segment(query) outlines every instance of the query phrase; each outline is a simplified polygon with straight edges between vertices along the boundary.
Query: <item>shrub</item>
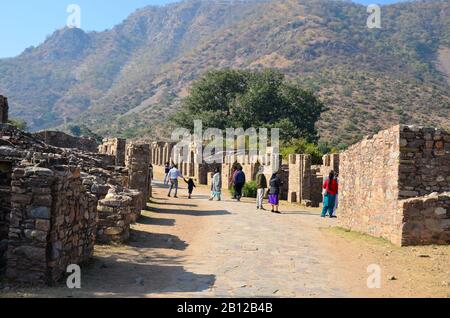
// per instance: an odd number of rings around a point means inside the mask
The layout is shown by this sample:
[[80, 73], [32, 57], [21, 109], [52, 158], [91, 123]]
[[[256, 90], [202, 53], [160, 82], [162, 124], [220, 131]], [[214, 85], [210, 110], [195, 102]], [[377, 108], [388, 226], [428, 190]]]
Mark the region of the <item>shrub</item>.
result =
[[256, 198], [257, 194], [257, 184], [255, 181], [251, 181], [246, 183], [243, 188], [243, 196], [246, 197], [252, 198]]

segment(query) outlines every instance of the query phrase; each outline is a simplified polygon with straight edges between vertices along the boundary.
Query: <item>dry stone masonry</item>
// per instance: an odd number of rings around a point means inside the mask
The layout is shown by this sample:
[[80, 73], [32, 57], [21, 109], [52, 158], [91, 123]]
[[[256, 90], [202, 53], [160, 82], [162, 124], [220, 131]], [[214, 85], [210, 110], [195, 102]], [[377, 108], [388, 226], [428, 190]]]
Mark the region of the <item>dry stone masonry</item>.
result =
[[94, 138], [90, 137], [75, 137], [59, 131], [43, 131], [34, 134], [35, 137], [40, 139], [47, 144], [57, 147], [64, 148], [76, 148], [83, 151], [95, 153], [98, 147], [98, 142]]
[[126, 141], [125, 139], [117, 138], [114, 138], [110, 139], [104, 139], [102, 145], [99, 146], [99, 153], [114, 156], [116, 159], [115, 165], [118, 166], [125, 166], [126, 148]]
[[450, 190], [450, 135], [443, 131], [434, 129], [399, 125], [384, 131], [353, 146], [341, 155], [340, 166], [340, 224], [346, 228], [385, 238], [399, 245], [450, 244], [450, 229], [449, 225], [450, 211], [448, 207], [447, 194]]
[[29, 134], [7, 124], [0, 124], [0, 277], [5, 276], [11, 283], [38, 284], [54, 284], [64, 277], [68, 264], [84, 264], [94, 254], [94, 245], [98, 242], [124, 242], [128, 239], [130, 231], [130, 223], [137, 220], [151, 193], [151, 171], [149, 146], [133, 146], [128, 153], [128, 167], [116, 166], [117, 156], [86, 151], [84, 141], [80, 140], [71, 143], [69, 148], [64, 142], [62, 147], [53, 146], [45, 142], [42, 136]]

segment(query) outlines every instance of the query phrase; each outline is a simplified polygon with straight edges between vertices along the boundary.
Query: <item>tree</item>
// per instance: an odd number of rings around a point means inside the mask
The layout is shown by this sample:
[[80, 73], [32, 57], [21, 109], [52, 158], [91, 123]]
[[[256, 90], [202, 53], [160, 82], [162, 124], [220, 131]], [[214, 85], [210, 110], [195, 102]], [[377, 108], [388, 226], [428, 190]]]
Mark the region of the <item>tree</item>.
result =
[[21, 119], [11, 119], [7, 122], [11, 125], [14, 126], [19, 129], [23, 131], [27, 131], [28, 129], [28, 125], [26, 121]]
[[183, 101], [181, 110], [171, 118], [176, 125], [193, 130], [194, 120], [202, 120], [204, 128], [217, 128], [221, 129], [232, 128], [281, 128], [280, 134], [281, 140], [287, 141], [293, 138], [303, 138], [310, 142], [315, 142], [318, 138], [315, 125], [324, 109], [323, 104], [310, 92], [303, 89], [297, 85], [286, 81], [284, 74], [273, 70], [265, 70], [261, 72], [254, 72], [238, 70], [215, 70], [207, 73], [193, 84], [189, 95]]

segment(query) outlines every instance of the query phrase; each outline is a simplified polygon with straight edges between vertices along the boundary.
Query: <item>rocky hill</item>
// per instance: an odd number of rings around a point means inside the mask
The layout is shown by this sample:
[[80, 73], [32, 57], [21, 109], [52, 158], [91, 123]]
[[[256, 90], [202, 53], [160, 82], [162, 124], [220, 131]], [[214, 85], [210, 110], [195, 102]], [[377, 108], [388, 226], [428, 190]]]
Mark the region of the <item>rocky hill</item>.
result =
[[0, 60], [0, 93], [9, 97], [13, 116], [25, 118], [33, 130], [75, 124], [84, 124], [98, 133], [128, 136], [161, 135], [168, 131], [164, 127], [166, 117], [178, 108], [180, 99], [187, 94], [190, 83], [207, 70], [213, 68], [280, 69], [291, 79], [316, 92], [329, 108], [318, 124], [322, 138], [336, 145], [352, 143], [362, 136], [398, 122], [432, 125], [450, 129], [450, 85], [448, 81], [450, 48], [450, 2], [446, 0], [420, 1], [382, 6], [382, 29], [367, 29], [366, 22], [368, 15], [366, 7], [348, 2], [325, 0], [211, 1], [192, 0], [161, 7], [147, 7], [137, 11], [111, 30], [87, 33], [79, 29], [62, 29], [57, 31], [38, 47], [28, 49], [16, 58]]

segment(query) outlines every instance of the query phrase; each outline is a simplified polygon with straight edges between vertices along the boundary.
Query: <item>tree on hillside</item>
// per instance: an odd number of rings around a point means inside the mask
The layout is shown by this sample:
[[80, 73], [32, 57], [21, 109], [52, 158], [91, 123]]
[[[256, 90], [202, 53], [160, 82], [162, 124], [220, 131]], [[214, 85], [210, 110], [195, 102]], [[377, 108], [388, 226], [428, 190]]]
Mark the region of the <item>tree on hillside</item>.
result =
[[286, 81], [284, 74], [273, 70], [266, 70], [262, 72], [254, 72], [238, 70], [215, 70], [207, 73], [193, 84], [189, 96], [184, 99], [181, 110], [172, 117], [172, 121], [179, 126], [193, 130], [194, 120], [202, 120], [204, 128], [212, 127], [221, 129], [232, 128], [280, 128], [280, 136], [283, 142], [295, 138], [303, 138], [308, 141], [315, 142], [318, 138], [315, 125], [324, 109], [324, 105], [311, 92], [304, 90], [297, 85]]

